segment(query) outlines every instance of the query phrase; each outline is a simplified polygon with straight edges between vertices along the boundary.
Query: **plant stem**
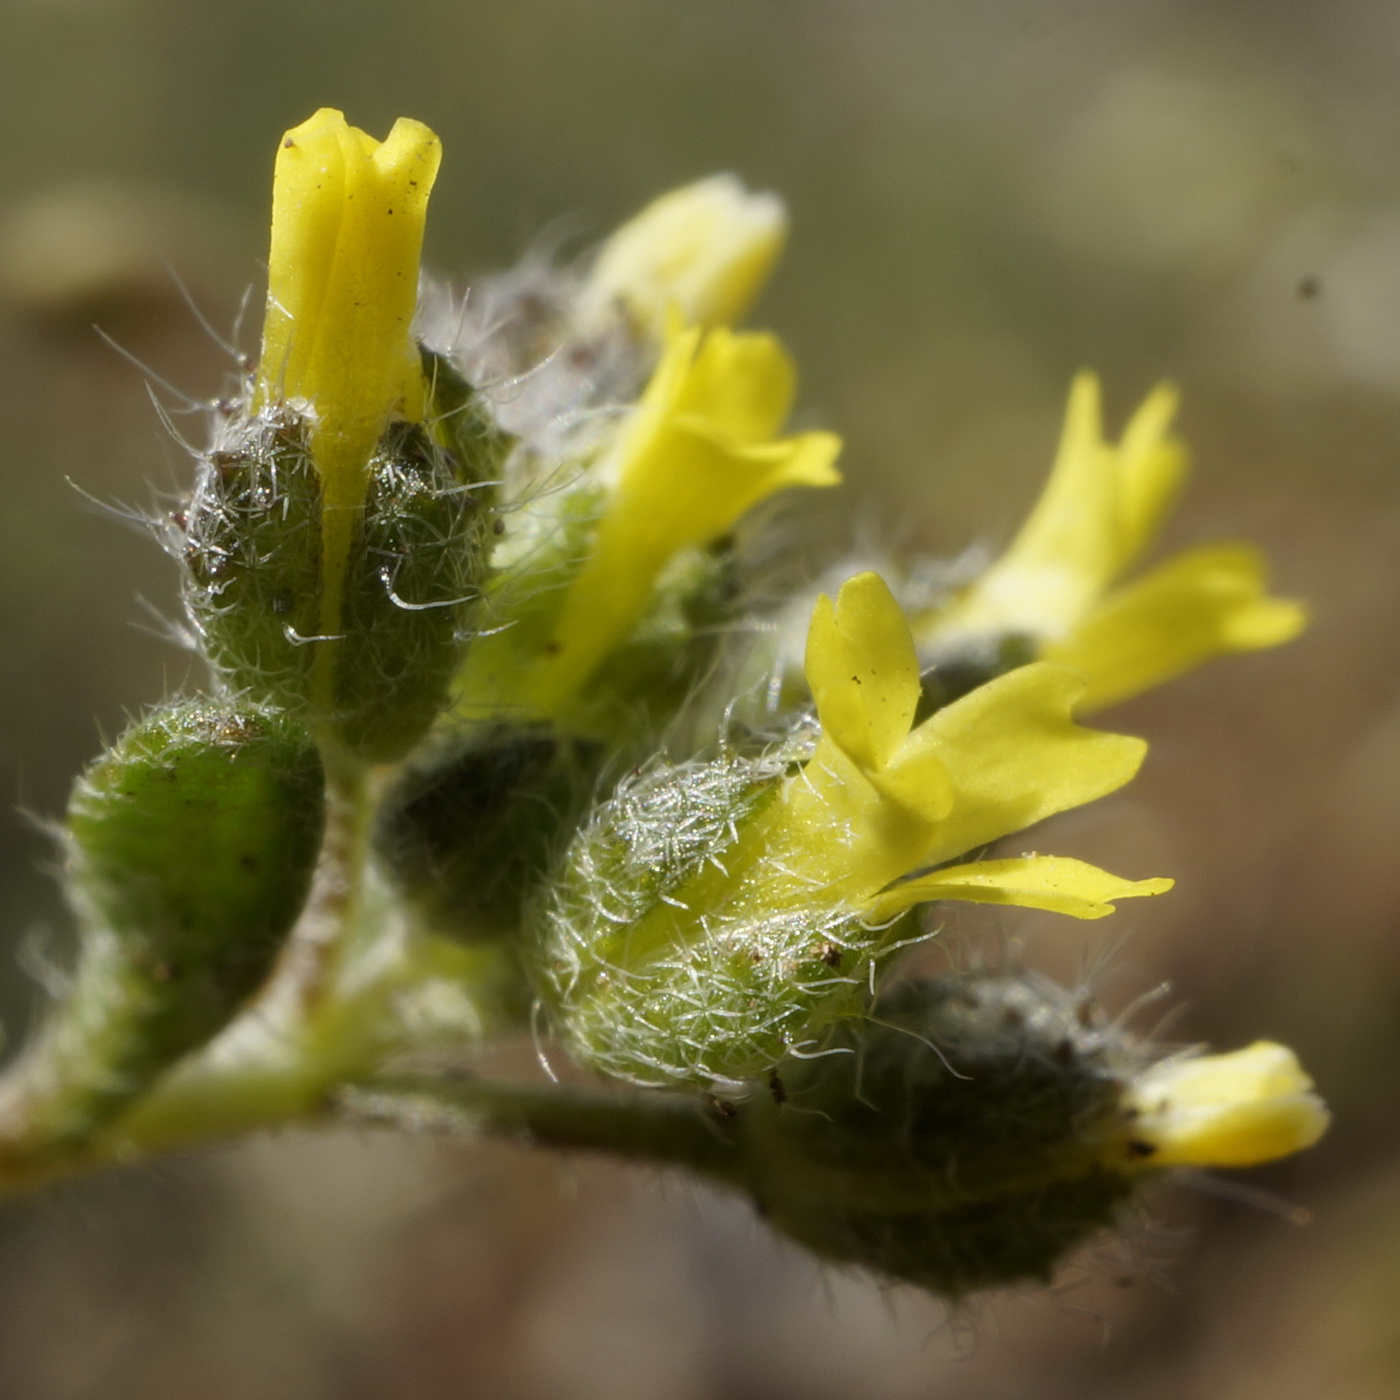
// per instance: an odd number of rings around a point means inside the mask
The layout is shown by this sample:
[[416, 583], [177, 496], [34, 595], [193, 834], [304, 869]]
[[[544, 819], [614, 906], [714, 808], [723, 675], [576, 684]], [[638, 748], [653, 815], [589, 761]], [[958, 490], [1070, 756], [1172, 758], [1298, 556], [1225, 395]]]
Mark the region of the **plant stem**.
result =
[[379, 1076], [354, 1086], [347, 1101], [352, 1112], [369, 1119], [421, 1127], [427, 1122], [442, 1122], [522, 1139], [533, 1145], [556, 1149], [593, 1151], [634, 1161], [681, 1166], [732, 1185], [743, 1181], [743, 1161], [733, 1109], [726, 1111], [700, 1097], [655, 1091], [607, 1092], [476, 1079], [446, 1079], [417, 1075]]

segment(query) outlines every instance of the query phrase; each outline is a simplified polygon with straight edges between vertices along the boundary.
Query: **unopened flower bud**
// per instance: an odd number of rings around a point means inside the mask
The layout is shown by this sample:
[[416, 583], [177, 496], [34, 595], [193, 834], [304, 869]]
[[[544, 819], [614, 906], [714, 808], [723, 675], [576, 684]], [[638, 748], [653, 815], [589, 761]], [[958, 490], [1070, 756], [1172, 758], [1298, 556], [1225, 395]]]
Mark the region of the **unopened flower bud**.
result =
[[962, 974], [903, 984], [880, 998], [871, 1019], [845, 1021], [826, 1039], [817, 1058], [789, 1058], [775, 1071], [774, 1093], [738, 1107], [734, 1132], [742, 1144], [745, 1185], [767, 1220], [824, 1257], [865, 1266], [956, 1299], [978, 1288], [1048, 1278], [1065, 1255], [1120, 1219], [1124, 1206], [1157, 1168], [1180, 1165], [1241, 1166], [1298, 1151], [1320, 1137], [1328, 1118], [1291, 1052], [1276, 1044], [1142, 1069], [1143, 1051], [1083, 1000], [1033, 975]]

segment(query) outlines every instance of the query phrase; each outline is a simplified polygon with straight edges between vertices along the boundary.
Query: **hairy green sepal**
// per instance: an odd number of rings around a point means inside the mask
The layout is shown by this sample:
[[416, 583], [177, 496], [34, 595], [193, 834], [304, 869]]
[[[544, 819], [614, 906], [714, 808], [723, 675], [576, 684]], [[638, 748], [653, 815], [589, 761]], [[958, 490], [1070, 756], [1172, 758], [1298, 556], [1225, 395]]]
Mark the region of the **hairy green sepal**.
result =
[[1035, 975], [964, 974], [906, 983], [880, 998], [869, 1019], [851, 1019], [833, 1030], [816, 1058], [789, 1058], [777, 1068], [770, 1095], [742, 1107], [736, 1127], [745, 1161], [745, 1185], [768, 1221], [824, 1258], [860, 1264], [955, 1299], [980, 1288], [1028, 1280], [1046, 1281], [1065, 1254], [1116, 1221], [1137, 1180], [1106, 1168], [1107, 1145], [1121, 1136], [1123, 1087], [1140, 1066], [1136, 1050], [1117, 1033], [1100, 1026], [1081, 1001]]
[[184, 524], [185, 601], [207, 658], [232, 690], [299, 715], [328, 741], [371, 763], [399, 758], [421, 737], [446, 703], [449, 683], [460, 663], [483, 582], [502, 439], [466, 413], [471, 391], [443, 371], [442, 384], [449, 392], [440, 427], [401, 422], [389, 425], [368, 465], [368, 488], [354, 530], [341, 593], [329, 612], [339, 619], [333, 631], [324, 631], [327, 603], [322, 594], [323, 492], [305, 421], [288, 407], [231, 419], [205, 458]]
[[78, 782], [69, 805], [66, 834], [68, 892], [81, 928], [80, 954], [70, 987], [16, 1073], [0, 1106], [0, 1163], [68, 1148], [113, 1117], [174, 1061], [208, 1041], [234, 1017], [267, 977], [307, 897], [324, 823], [324, 781], [319, 753], [304, 728], [283, 715], [255, 708], [201, 700], [166, 706], [132, 727]]

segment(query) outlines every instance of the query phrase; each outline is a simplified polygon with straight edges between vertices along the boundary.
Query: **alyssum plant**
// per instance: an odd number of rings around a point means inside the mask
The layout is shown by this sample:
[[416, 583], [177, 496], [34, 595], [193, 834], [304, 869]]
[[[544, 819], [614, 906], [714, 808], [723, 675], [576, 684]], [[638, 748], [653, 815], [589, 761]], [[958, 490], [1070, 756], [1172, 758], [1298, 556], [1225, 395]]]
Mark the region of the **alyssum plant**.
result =
[[[8, 1191], [271, 1125], [349, 1117], [500, 1132], [680, 1166], [749, 1195], [774, 1226], [818, 1253], [957, 1297], [983, 1285], [1039, 1277], [1173, 1167], [1248, 1165], [1297, 1151], [1322, 1134], [1327, 1114], [1290, 1051], [1276, 1044], [1164, 1060], [1071, 994], [1028, 972], [909, 975], [900, 952], [930, 935], [927, 905], [949, 900], [1018, 905], [1090, 920], [1170, 886], [1047, 854], [987, 854], [995, 842], [1127, 784], [1143, 759], [1143, 741], [1082, 726], [1075, 716], [1156, 684], [1214, 655], [1282, 643], [1303, 625], [1299, 606], [1267, 596], [1261, 558], [1242, 544], [1205, 546], [1121, 582], [1151, 542], [1186, 472], [1168, 389], [1151, 394], [1116, 444], [1102, 436], [1096, 381], [1079, 378], [1046, 492], [1008, 551], [979, 573], [906, 558], [838, 571], [831, 589], [762, 615], [745, 596], [753, 508], [780, 491], [833, 486], [841, 442], [828, 432], [787, 433], [795, 368], [773, 335], [734, 329], [774, 264], [786, 231], [782, 203], [721, 176], [665, 196], [609, 238], [586, 267], [526, 266], [477, 284], [462, 305], [419, 281], [419, 248], [440, 145], [423, 125], [401, 120], [382, 145], [326, 109], [285, 135], [276, 157], [267, 312], [259, 361], [233, 407], [219, 410], [188, 501], [166, 524], [192, 632], [210, 668], [208, 694], [172, 701], [134, 724], [77, 782], [64, 826], [65, 881], [82, 944], [69, 989], [0, 1082], [0, 1186]], [[473, 1050], [534, 1020], [598, 1083], [499, 1082], [468, 1070]]]

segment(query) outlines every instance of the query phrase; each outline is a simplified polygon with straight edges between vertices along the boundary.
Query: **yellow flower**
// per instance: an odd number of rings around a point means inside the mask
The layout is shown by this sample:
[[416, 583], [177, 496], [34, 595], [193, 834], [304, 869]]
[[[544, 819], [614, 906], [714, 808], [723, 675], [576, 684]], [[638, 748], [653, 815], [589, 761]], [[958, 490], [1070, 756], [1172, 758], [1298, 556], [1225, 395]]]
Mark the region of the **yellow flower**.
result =
[[1182, 553], [1122, 588], [1112, 588], [1119, 576], [1148, 549], [1178, 495], [1189, 465], [1184, 445], [1169, 431], [1178, 398], [1172, 388], [1160, 386], [1140, 405], [1117, 446], [1103, 441], [1098, 379], [1085, 372], [1073, 382], [1059, 454], [1044, 492], [1010, 549], [954, 601], [915, 620], [921, 653], [934, 659], [955, 654], [960, 646], [1000, 636], [1027, 636], [1040, 658], [1073, 667], [1088, 678], [1080, 710], [1090, 710], [1134, 695], [1220, 654], [1274, 646], [1296, 636], [1307, 620], [1300, 604], [1267, 596], [1266, 566], [1256, 549], [1240, 544], [1217, 544]]
[[1261, 1041], [1234, 1053], [1166, 1061], [1147, 1070], [1132, 1085], [1123, 1104], [1130, 1118], [1128, 1146], [1145, 1167], [1245, 1167], [1287, 1156], [1319, 1141], [1331, 1118], [1293, 1052], [1282, 1045]]
[[685, 324], [732, 324], [742, 318], [767, 280], [786, 240], [787, 214], [781, 199], [773, 193], [750, 193], [734, 175], [720, 174], [662, 195], [614, 233], [603, 246], [579, 297], [578, 314], [587, 327], [601, 323], [620, 306], [640, 330], [658, 339], [665, 335], [669, 315], [678, 311]]
[[[1095, 919], [1109, 913], [1115, 899], [1159, 893], [1171, 887], [1170, 879], [1127, 881], [1074, 859], [1032, 855], [928, 869], [1114, 790], [1132, 779], [1146, 750], [1142, 740], [1084, 729], [1070, 719], [1084, 682], [1065, 668], [1039, 662], [1000, 677], [913, 727], [919, 696], [919, 668], [908, 623], [880, 577], [868, 572], [846, 582], [834, 604], [823, 594], [814, 610], [805, 664], [822, 731], [813, 756], [726, 856], [726, 875], [704, 874], [702, 882], [729, 885], [736, 901], [768, 909], [817, 902], [848, 905], [871, 922], [885, 922], [917, 903], [940, 899], [1021, 905]], [[708, 900], [683, 896], [684, 903], [709, 908]]]
[[284, 136], [275, 164], [267, 310], [254, 406], [285, 402], [309, 415], [311, 453], [322, 478], [326, 513], [323, 526], [325, 631], [334, 633], [345, 557], [367, 486], [367, 466], [390, 417], [423, 419], [425, 388], [418, 352], [411, 335], [427, 202], [440, 163], [440, 142], [422, 123], [400, 118], [383, 144], [347, 124], [341, 112], [324, 108]]
[[[674, 329], [644, 396], [622, 424], [614, 441], [580, 483], [580, 490], [597, 493], [590, 553], [565, 586], [543, 640], [522, 626], [479, 641], [468, 658], [463, 701], [469, 709], [486, 704], [551, 715], [558, 715], [613, 649], [625, 640], [646, 609], [661, 570], [684, 549], [711, 543], [726, 533], [751, 507], [787, 486], [834, 486], [840, 439], [824, 431], [779, 438], [795, 393], [795, 367], [776, 339], [766, 334]], [[543, 499], [542, 508], [565, 517], [576, 508], [565, 492], [558, 500]], [[528, 521], [516, 525], [525, 539]], [[516, 654], [528, 642], [528, 655]]]
[[1128, 881], [1077, 860], [1036, 855], [948, 864], [994, 840], [1117, 789], [1136, 773], [1146, 746], [1138, 739], [1081, 729], [1069, 717], [1083, 680], [1062, 668], [1039, 662], [1000, 677], [915, 725], [921, 682], [909, 626], [881, 578], [869, 572], [847, 581], [836, 600], [819, 599], [810, 630], [806, 664], [821, 730], [803, 718], [780, 748], [757, 756], [729, 750], [710, 761], [651, 765], [628, 777], [580, 830], [538, 908], [541, 975], [573, 1054], [609, 1074], [646, 1084], [740, 1082], [767, 1073], [796, 1041], [811, 1045], [829, 1021], [860, 1012], [861, 993], [878, 957], [902, 936], [893, 926], [914, 905], [943, 899], [1028, 906], [1094, 919], [1109, 914], [1115, 900], [1164, 892], [1170, 880]]

